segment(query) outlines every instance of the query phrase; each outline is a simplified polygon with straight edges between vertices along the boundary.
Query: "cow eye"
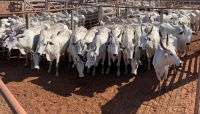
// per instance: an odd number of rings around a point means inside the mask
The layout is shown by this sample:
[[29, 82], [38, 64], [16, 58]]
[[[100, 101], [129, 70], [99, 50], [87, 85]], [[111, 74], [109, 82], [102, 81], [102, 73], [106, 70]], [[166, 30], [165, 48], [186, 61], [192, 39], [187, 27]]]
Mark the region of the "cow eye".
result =
[[148, 38], [149, 41], [152, 41], [150, 40], [152, 39]]
[[174, 54], [169, 54], [172, 56]]

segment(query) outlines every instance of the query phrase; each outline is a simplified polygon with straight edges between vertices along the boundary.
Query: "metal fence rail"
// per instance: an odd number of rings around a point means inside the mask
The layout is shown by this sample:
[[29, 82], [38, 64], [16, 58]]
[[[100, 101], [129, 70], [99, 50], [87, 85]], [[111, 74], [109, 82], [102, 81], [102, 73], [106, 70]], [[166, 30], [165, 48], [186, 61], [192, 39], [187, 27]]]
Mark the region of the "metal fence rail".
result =
[[6, 86], [0, 78], [0, 91], [2, 95], [10, 107], [14, 114], [27, 114], [25, 111], [18, 102]]

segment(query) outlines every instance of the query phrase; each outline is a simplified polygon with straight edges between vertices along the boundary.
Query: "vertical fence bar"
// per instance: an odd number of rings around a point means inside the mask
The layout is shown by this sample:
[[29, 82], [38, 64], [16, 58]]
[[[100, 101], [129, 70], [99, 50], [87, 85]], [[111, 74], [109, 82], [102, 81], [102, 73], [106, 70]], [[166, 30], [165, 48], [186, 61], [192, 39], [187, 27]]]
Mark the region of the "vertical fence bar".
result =
[[103, 8], [104, 7], [100, 6], [98, 8], [98, 16], [99, 22], [103, 20]]
[[26, 25], [26, 29], [29, 29], [30, 27], [29, 14], [27, 12], [25, 15]]
[[160, 11], [160, 22], [163, 23], [163, 19], [164, 11], [162, 8]]
[[128, 19], [128, 10], [129, 9], [125, 8], [125, 19]]
[[[200, 66], [199, 67], [198, 74], [198, 78], [197, 87], [196, 94], [195, 105], [194, 114], [200, 114], [200, 107], [199, 109], [200, 105]], [[200, 62], [198, 63], [200, 64]]]
[[14, 114], [27, 114], [25, 111], [18, 102], [12, 94], [5, 85], [0, 78], [0, 91], [2, 94], [2, 95], [10, 107]]
[[72, 8], [71, 13], [71, 29], [73, 33], [74, 31], [74, 13]]

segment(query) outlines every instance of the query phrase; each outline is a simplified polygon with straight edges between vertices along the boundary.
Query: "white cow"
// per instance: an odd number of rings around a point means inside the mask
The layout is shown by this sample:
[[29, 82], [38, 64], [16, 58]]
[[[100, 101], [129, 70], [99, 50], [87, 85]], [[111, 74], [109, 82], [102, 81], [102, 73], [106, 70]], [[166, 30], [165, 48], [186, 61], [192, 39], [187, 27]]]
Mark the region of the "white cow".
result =
[[[9, 38], [9, 41], [7, 45], [8, 45], [7, 47], [9, 51], [10, 54], [11, 49], [14, 49], [12, 48], [17, 47], [24, 56], [25, 54], [26, 59], [25, 66], [29, 65], [28, 64], [28, 58], [30, 53], [31, 62], [32, 60], [32, 55], [36, 48], [40, 33], [41, 30], [46, 29], [47, 29], [49, 25], [42, 25], [32, 28], [24, 30], [23, 34], [20, 34], [16, 36], [12, 36], [12, 34]], [[33, 68], [33, 61], [32, 63], [31, 68], [32, 70]]]
[[111, 33], [108, 35], [110, 35], [109, 40], [107, 43], [108, 47], [107, 49], [108, 55], [108, 67], [106, 73], [107, 74], [109, 74], [110, 71], [111, 61], [112, 58], [113, 62], [117, 59], [117, 76], [121, 75], [120, 74], [120, 68], [121, 54], [121, 50], [122, 42], [121, 42], [122, 40], [123, 28], [119, 26], [117, 26], [111, 29]]
[[108, 34], [111, 30], [106, 27], [102, 28], [98, 30], [98, 33], [95, 37], [91, 45], [92, 45], [92, 48], [88, 50], [87, 51], [87, 60], [85, 65], [88, 69], [89, 68], [93, 65], [94, 65], [93, 69], [93, 73], [91, 74], [95, 75], [96, 71], [95, 73], [95, 68], [97, 67], [100, 60], [102, 59], [101, 64], [102, 65], [101, 72], [103, 75], [104, 71], [104, 64], [106, 56], [106, 43], [108, 39], [109, 35], [110, 34]]
[[60, 23], [50, 26], [50, 28], [46, 30], [41, 30], [38, 43], [36, 49], [35, 53], [33, 54], [34, 66], [35, 69], [39, 69], [39, 66], [40, 56], [45, 53], [43, 52], [45, 51], [48, 44], [50, 44], [46, 41], [49, 41], [52, 35], [55, 34], [57, 35], [59, 32], [60, 31], [64, 29], [68, 29], [69, 28], [65, 25], [61, 23]]
[[162, 36], [166, 36], [169, 33], [173, 35], [173, 36], [177, 38], [178, 41], [177, 42], [178, 44], [176, 48], [178, 49], [176, 50], [180, 53], [178, 54], [179, 56], [185, 51], [186, 51], [186, 55], [187, 55], [189, 46], [190, 45], [190, 41], [191, 35], [197, 35], [196, 32], [192, 31], [192, 29], [184, 24], [178, 25], [174, 26], [176, 25], [166, 23], [162, 23], [164, 24], [161, 24], [159, 28], [161, 32]]
[[140, 26], [136, 26], [135, 29], [135, 34], [134, 45], [135, 43], [134, 48], [134, 57], [132, 61], [131, 62], [132, 71], [131, 74], [137, 75], [137, 70], [140, 64], [141, 65], [142, 64], [140, 60], [140, 58], [143, 53], [146, 54], [144, 50], [143, 52], [140, 48], [139, 50], [140, 42], [140, 38], [143, 33], [143, 29], [142, 25], [138, 25]]
[[74, 63], [73, 66], [74, 67], [75, 65], [79, 73], [79, 77], [84, 77], [84, 63], [81, 57], [82, 57], [82, 53], [83, 49], [82, 51], [83, 48], [80, 48], [81, 45], [81, 47], [83, 46], [83, 42], [82, 41], [85, 37], [87, 33], [87, 29], [82, 26], [81, 26], [77, 28], [76, 28], [70, 40], [69, 49], [68, 48], [69, 52], [69, 62], [68, 71], [70, 68], [70, 63], [72, 62], [72, 58]]
[[152, 24], [151, 30], [147, 33], [141, 36], [140, 41], [141, 44], [140, 45], [139, 49], [145, 50], [146, 52], [147, 57], [148, 61], [148, 66], [147, 70], [150, 70], [150, 59], [154, 54], [156, 50], [158, 45], [159, 45], [159, 39], [160, 41], [159, 34], [158, 29], [159, 31], [159, 29], [153, 25]]
[[[175, 48], [173, 43], [176, 42], [177, 39], [175, 38], [170, 38], [167, 34], [167, 38], [165, 38], [162, 42], [160, 39], [160, 44], [157, 49], [154, 56], [153, 61], [153, 66], [154, 66], [157, 78], [159, 81], [159, 91], [161, 91], [161, 86], [162, 76], [165, 79], [167, 79], [168, 71], [170, 66], [175, 64], [175, 65], [179, 66], [181, 65], [181, 61], [177, 55], [176, 54], [176, 48]], [[164, 41], [166, 44], [165, 46], [163, 43]], [[172, 35], [171, 37], [173, 37]]]
[[125, 27], [123, 31], [124, 31], [122, 39], [122, 43], [123, 47], [121, 48], [123, 48], [122, 55], [124, 60], [125, 66], [125, 73], [126, 75], [128, 71], [127, 68], [128, 63], [132, 63], [131, 62], [133, 58], [134, 48], [135, 48], [134, 45], [134, 31], [135, 31], [133, 27], [129, 26], [128, 26], [126, 27]]
[[69, 40], [71, 36], [72, 32], [72, 31], [66, 28], [62, 29], [58, 34], [53, 34], [50, 39], [45, 39], [40, 42], [38, 42], [38, 48], [37, 46], [38, 51], [42, 46], [42, 50], [43, 48], [47, 59], [48, 62], [49, 60], [49, 68], [47, 72], [49, 73], [51, 72], [51, 68], [53, 60], [57, 59], [56, 60], [56, 77], [60, 76], [59, 75], [58, 70], [60, 58], [61, 54], [65, 52], [67, 49], [69, 45]]

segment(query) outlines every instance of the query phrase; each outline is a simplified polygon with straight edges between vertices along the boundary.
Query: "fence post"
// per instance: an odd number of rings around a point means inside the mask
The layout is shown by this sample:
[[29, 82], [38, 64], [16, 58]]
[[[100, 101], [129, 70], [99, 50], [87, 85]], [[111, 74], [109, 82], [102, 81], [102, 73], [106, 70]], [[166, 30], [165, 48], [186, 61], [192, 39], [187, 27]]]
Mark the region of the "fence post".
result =
[[25, 16], [26, 24], [26, 29], [29, 29], [30, 27], [29, 14], [27, 12]]
[[128, 10], [129, 9], [125, 8], [125, 19], [128, 19]]
[[98, 8], [98, 12], [99, 14], [98, 13], [99, 22], [103, 20], [103, 10], [102, 6], [99, 6]]
[[73, 9], [71, 9], [71, 29], [73, 33], [74, 31], [74, 20], [73, 17], [74, 19]]
[[165, 10], [161, 9], [160, 14], [160, 22], [163, 23], [163, 17], [164, 11]]
[[121, 6], [117, 5], [117, 17], [120, 17], [120, 7]]
[[[23, 12], [27, 11], [25, 10], [26, 4], [26, 0], [23, 1], [25, 2], [22, 2], [21, 7], [21, 11]], [[24, 12], [22, 15], [23, 19], [25, 16]]]

